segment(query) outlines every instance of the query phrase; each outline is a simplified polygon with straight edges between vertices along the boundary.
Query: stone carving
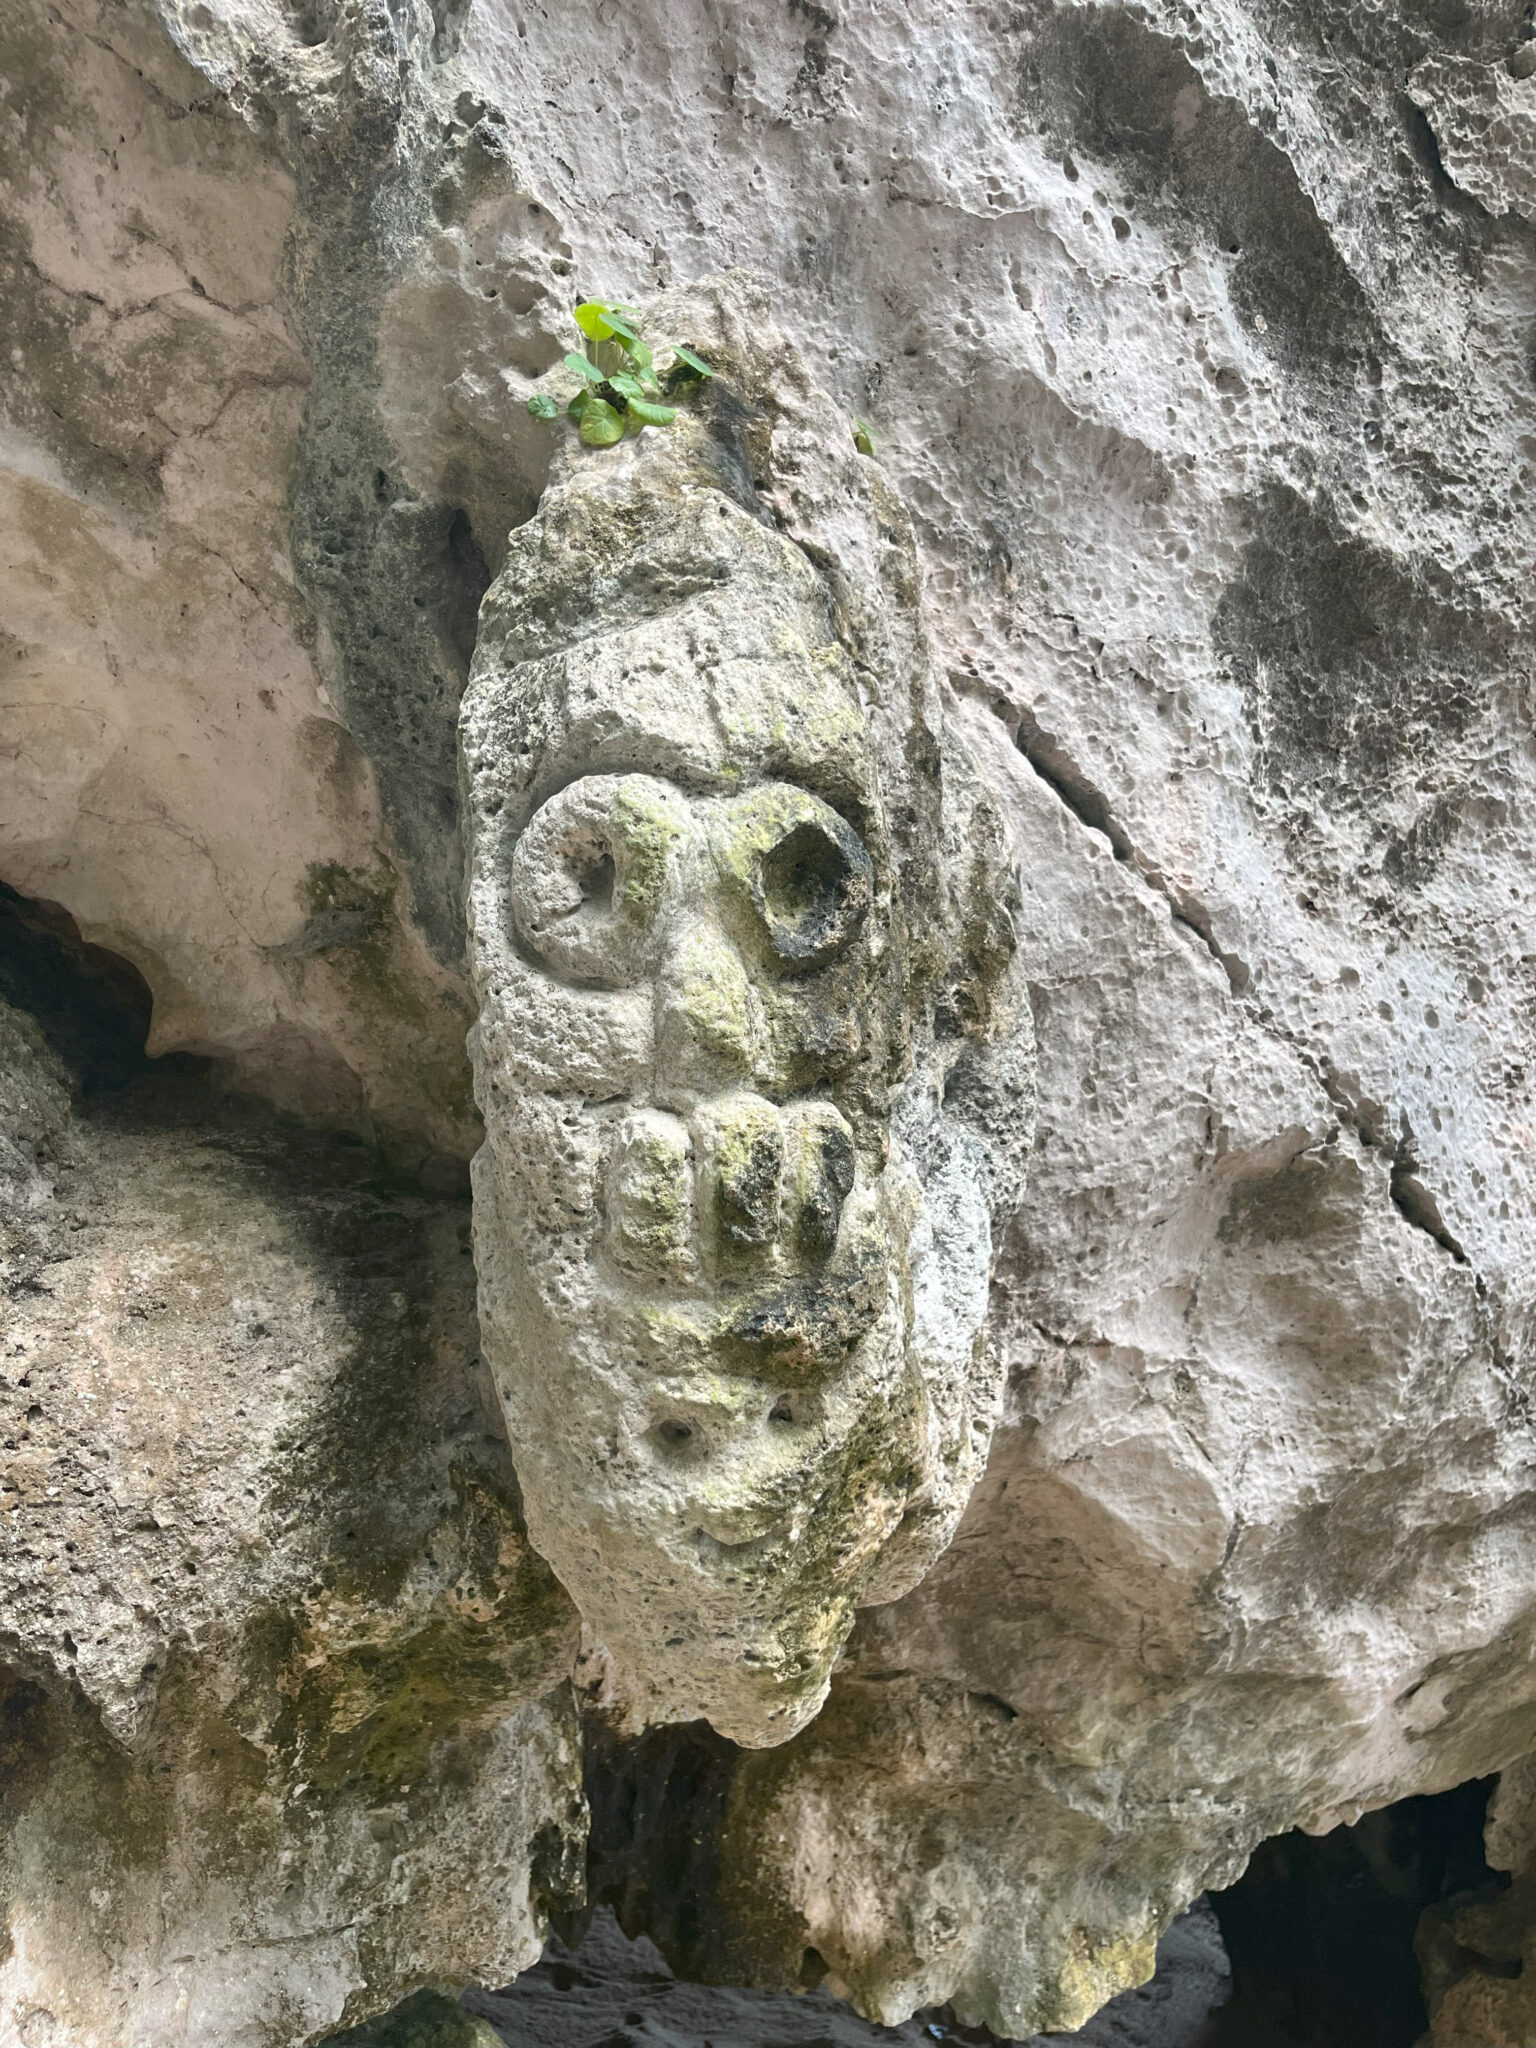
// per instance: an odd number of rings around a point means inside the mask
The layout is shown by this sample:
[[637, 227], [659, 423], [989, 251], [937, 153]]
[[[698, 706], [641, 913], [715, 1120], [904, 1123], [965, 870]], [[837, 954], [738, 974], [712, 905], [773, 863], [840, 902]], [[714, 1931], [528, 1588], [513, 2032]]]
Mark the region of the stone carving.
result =
[[[945, 820], [962, 808], [973, 841], [995, 822], [963, 764], [940, 767], [930, 678], [885, 717], [905, 762], [867, 717], [854, 664], [833, 631], [828, 591], [803, 552], [710, 475], [708, 430], [697, 422], [601, 459], [579, 457], [513, 547], [487, 602], [462, 727], [471, 847], [470, 929], [480, 1013], [474, 1057], [487, 1137], [474, 1177], [483, 1323], [535, 1536], [621, 1671], [640, 1683], [654, 1719], [706, 1718], [739, 1742], [782, 1742], [816, 1712], [857, 1606], [906, 1591], [948, 1541], [984, 1457], [996, 1406], [995, 1372], [981, 1334], [992, 1250], [987, 1197], [1015, 1184], [996, 1148], [940, 1105], [942, 1083], [998, 1063], [955, 1019], [997, 1016], [1010, 950], [999, 894], [1008, 861], [993, 846], [985, 908], [948, 912], [937, 879]], [[1015, 1154], [1029, 1139], [1030, 1042], [1012, 1039], [1008, 1131]], [[883, 755], [923, 786], [894, 830]], [[969, 1003], [953, 977], [972, 922]]]

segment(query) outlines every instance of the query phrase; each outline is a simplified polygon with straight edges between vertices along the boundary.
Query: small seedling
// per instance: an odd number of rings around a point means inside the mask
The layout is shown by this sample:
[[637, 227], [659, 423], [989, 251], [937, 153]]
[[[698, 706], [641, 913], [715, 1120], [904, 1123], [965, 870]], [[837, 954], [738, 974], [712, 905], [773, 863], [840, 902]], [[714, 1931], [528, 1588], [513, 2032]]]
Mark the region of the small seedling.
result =
[[855, 419], [852, 428], [854, 444], [857, 451], [866, 456], [874, 456], [876, 445], [872, 431], [862, 419]]
[[[660, 341], [653, 346], [640, 336], [636, 309], [625, 304], [590, 300], [578, 302], [573, 316], [586, 345], [584, 352], [570, 351], [563, 360], [583, 381], [583, 386], [565, 409], [587, 446], [608, 447], [647, 426], [664, 426], [676, 419], [676, 408], [663, 402], [665, 392], [713, 376], [713, 368], [681, 343]], [[546, 393], [536, 393], [527, 403], [533, 417], [548, 420], [558, 417], [560, 405]], [[664, 379], [658, 377], [655, 363], [656, 350], [673, 357]]]

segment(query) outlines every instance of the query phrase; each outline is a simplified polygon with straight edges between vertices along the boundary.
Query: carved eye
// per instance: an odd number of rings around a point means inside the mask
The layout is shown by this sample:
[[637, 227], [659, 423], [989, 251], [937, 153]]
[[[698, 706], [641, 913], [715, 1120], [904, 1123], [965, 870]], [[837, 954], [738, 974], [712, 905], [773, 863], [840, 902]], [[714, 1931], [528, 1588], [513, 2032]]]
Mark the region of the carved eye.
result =
[[804, 969], [821, 965], [843, 949], [862, 924], [872, 896], [872, 869], [868, 855], [851, 827], [827, 806], [803, 793], [779, 824], [781, 828], [758, 853], [752, 876], [752, 893], [776, 953], [787, 964]]
[[645, 971], [645, 955], [671, 849], [687, 830], [687, 814], [676, 792], [652, 777], [588, 776], [568, 786], [539, 809], [518, 840], [511, 863], [510, 905], [515, 928], [525, 944], [552, 968], [582, 982], [610, 986], [628, 985]]

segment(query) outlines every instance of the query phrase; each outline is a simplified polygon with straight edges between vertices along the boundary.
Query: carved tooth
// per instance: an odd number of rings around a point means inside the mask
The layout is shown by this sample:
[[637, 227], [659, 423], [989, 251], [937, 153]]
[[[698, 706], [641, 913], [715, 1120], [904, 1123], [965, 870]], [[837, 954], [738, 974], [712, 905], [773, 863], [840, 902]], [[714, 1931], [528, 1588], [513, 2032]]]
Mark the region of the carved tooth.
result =
[[687, 1127], [676, 1118], [657, 1110], [640, 1110], [625, 1117], [616, 1134], [608, 1178], [607, 1199], [615, 1259], [630, 1270], [682, 1277], [693, 1271], [691, 1143]]

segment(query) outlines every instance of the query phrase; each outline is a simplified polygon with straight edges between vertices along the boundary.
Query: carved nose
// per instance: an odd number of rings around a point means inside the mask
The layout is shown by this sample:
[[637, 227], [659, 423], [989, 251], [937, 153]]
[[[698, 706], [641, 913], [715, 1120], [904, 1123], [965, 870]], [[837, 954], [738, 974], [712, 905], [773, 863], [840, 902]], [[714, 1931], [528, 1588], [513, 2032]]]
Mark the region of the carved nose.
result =
[[742, 1091], [704, 1104], [693, 1119], [701, 1170], [700, 1232], [722, 1278], [745, 1277], [767, 1269], [789, 1270], [823, 1262], [835, 1247], [842, 1208], [855, 1179], [855, 1155], [850, 1127], [830, 1104], [809, 1101], [781, 1110], [757, 1095]]
[[693, 916], [666, 956], [657, 982], [656, 1095], [666, 1106], [684, 1112], [701, 1098], [757, 1077], [766, 1041], [760, 1000], [737, 948], [712, 916]]

